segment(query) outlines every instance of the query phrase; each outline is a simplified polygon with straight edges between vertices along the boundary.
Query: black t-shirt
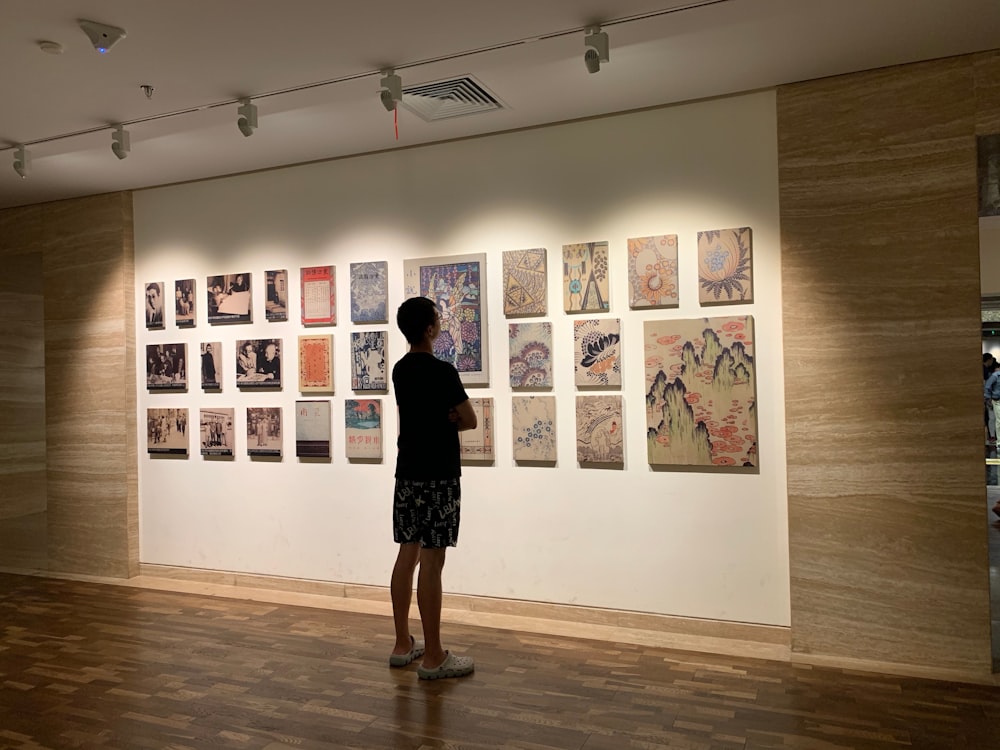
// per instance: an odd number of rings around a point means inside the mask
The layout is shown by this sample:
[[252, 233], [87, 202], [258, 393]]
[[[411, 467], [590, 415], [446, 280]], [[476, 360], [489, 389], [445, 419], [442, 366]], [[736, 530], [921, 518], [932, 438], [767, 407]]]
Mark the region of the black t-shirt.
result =
[[425, 352], [410, 352], [400, 359], [393, 368], [392, 377], [400, 420], [395, 478], [417, 480], [451, 479], [461, 476], [459, 441], [456, 425], [448, 419], [450, 409], [465, 401], [468, 397], [455, 367]]

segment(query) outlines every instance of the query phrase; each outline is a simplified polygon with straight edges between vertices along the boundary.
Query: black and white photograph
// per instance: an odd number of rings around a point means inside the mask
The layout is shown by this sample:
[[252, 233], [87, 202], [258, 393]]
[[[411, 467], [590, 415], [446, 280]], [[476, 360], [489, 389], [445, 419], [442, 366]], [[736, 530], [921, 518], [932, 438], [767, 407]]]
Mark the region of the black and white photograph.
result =
[[239, 273], [235, 274], [209, 276], [206, 281], [208, 320], [209, 324], [226, 323], [250, 323], [252, 319], [251, 273]]
[[188, 455], [188, 408], [149, 408], [147, 412], [147, 453], [152, 454], [167, 454]]
[[163, 302], [164, 282], [150, 282], [145, 284], [145, 324], [146, 328], [152, 330], [164, 328], [164, 317]]
[[187, 346], [183, 343], [171, 343], [169, 344], [150, 344], [146, 346], [147, 387], [148, 391], [182, 391], [187, 389]]
[[223, 371], [222, 356], [222, 342], [204, 342], [200, 344], [201, 356], [201, 387], [205, 390], [220, 390], [222, 386]]
[[280, 407], [247, 407], [247, 452], [249, 456], [275, 456], [280, 457], [282, 453], [282, 424]]
[[267, 321], [276, 322], [285, 321], [289, 318], [287, 314], [288, 306], [288, 275], [287, 270], [269, 270], [265, 272], [266, 285], [265, 308], [265, 316]]
[[236, 385], [241, 388], [281, 388], [281, 339], [257, 339], [255, 340], [236, 340]]
[[194, 327], [196, 323], [195, 279], [186, 279], [175, 281], [175, 322], [178, 328], [187, 328]]
[[234, 418], [235, 410], [231, 408], [201, 408], [200, 413], [200, 434], [201, 456], [234, 456]]

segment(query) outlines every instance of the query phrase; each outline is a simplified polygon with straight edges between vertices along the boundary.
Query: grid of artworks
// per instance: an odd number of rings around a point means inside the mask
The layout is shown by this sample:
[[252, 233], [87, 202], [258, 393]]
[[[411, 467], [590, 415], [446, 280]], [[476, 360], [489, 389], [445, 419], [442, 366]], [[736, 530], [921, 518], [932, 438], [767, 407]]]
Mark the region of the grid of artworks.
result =
[[278, 407], [247, 407], [247, 454], [252, 457], [280, 457], [282, 453], [282, 409]]
[[345, 444], [346, 456], [351, 459], [381, 459], [383, 455], [382, 442], [382, 399], [345, 399]]
[[622, 383], [621, 360], [621, 330], [620, 319], [591, 319], [574, 321], [574, 363], [575, 385], [582, 387], [594, 386], [601, 387], [620, 387]]
[[533, 322], [529, 323], [509, 323], [509, 382], [512, 389], [547, 389], [553, 387], [553, 377], [552, 350], [553, 346], [552, 327], [551, 322]]
[[557, 448], [555, 410], [555, 396], [532, 396], [514, 396], [512, 400], [512, 427], [513, 457], [516, 462], [537, 462], [554, 463], [557, 459]]
[[546, 290], [547, 286], [546, 248], [506, 251], [502, 252], [502, 267], [504, 303], [504, 312], [507, 317], [538, 315], [545, 315], [547, 308]]
[[648, 460], [651, 465], [757, 467], [756, 365], [754, 351], [753, 317], [747, 315], [683, 320], [654, 320], [644, 322], [647, 442]]
[[356, 391], [386, 391], [388, 387], [386, 360], [386, 331], [381, 331], [351, 332], [352, 366], [352, 389]]
[[493, 410], [494, 406], [493, 399], [487, 397], [469, 399], [477, 418], [477, 425], [475, 429], [459, 432], [460, 448], [461, 459], [481, 462], [491, 462], [495, 460], [495, 452]]
[[619, 465], [624, 463], [624, 434], [622, 397], [618, 395], [597, 395], [589, 396], [577, 395], [576, 400], [576, 430], [577, 460], [582, 464], [614, 464]]
[[388, 263], [385, 261], [350, 263], [351, 320], [356, 323], [379, 323], [387, 321], [388, 297]]

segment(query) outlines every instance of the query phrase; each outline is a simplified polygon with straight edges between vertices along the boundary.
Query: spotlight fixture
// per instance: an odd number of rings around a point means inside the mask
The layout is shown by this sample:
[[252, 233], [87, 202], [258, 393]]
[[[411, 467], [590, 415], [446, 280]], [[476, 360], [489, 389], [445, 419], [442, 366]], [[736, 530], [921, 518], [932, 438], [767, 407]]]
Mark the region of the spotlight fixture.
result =
[[78, 23], [80, 27], [86, 34], [91, 41], [95, 49], [102, 55], [107, 53], [115, 44], [127, 35], [124, 29], [93, 21], [85, 20], [80, 20]]
[[257, 107], [252, 103], [250, 98], [241, 98], [238, 110], [239, 117], [237, 125], [240, 131], [245, 137], [251, 136], [258, 125], [258, 118]]
[[394, 111], [399, 103], [402, 99], [402, 82], [400, 76], [396, 75], [391, 67], [381, 71], [384, 77], [380, 81], [379, 97], [382, 104], [385, 109], [390, 112]]
[[24, 145], [20, 145], [15, 151], [13, 165], [14, 171], [23, 179], [25, 179], [30, 169], [30, 155], [26, 150]]
[[596, 25], [586, 28], [584, 61], [588, 73], [592, 74], [599, 71], [602, 62], [609, 62], [609, 41], [607, 33], [601, 31], [599, 26]]
[[112, 142], [111, 149], [115, 155], [120, 160], [125, 159], [128, 155], [130, 151], [130, 133], [126, 131], [122, 125], [118, 125], [112, 133]]

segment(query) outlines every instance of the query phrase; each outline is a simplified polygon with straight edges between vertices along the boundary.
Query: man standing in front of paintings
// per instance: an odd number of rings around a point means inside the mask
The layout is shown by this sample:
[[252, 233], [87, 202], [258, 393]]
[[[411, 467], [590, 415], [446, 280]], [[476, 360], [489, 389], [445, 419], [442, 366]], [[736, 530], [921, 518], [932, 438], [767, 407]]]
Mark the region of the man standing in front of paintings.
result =
[[[390, 582], [396, 639], [389, 665], [402, 667], [423, 656], [418, 672], [420, 679], [460, 677], [474, 672], [473, 658], [458, 656], [443, 648], [440, 633], [442, 598], [441, 578], [447, 547], [457, 545], [460, 514], [460, 452], [457, 432], [476, 428], [477, 418], [454, 365], [435, 358], [432, 344], [441, 332], [441, 317], [435, 304], [423, 296], [406, 300], [397, 311], [397, 324], [409, 343], [409, 352], [396, 363], [392, 375], [399, 415], [399, 431], [393, 515], [394, 539], [400, 546]], [[426, 645], [413, 638], [408, 628], [414, 573], [418, 564], [417, 599]]]

